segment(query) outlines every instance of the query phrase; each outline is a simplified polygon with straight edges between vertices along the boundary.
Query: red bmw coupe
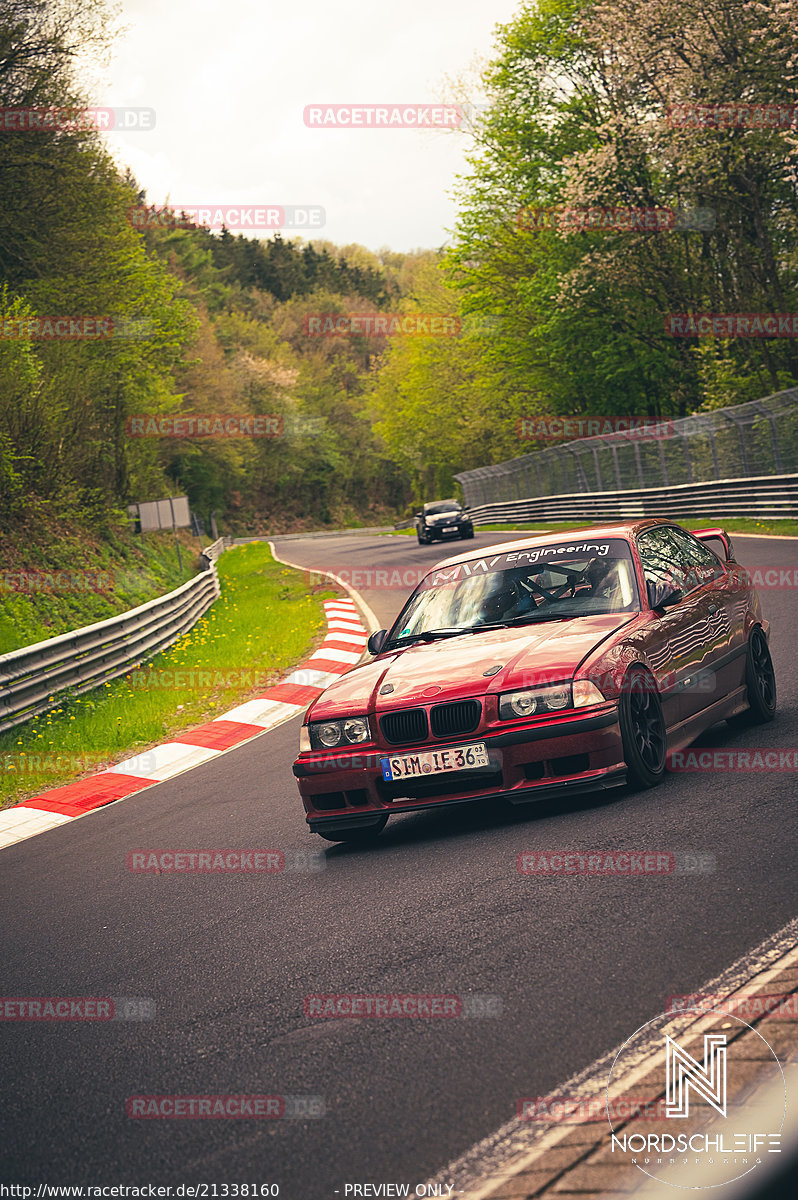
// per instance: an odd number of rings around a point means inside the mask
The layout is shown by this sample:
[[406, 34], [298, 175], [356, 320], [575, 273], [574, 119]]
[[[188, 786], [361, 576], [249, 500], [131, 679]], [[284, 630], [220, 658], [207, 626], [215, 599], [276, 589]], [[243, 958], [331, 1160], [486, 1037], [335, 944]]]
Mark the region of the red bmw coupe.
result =
[[776, 684], [760, 602], [723, 529], [706, 529], [693, 534], [662, 518], [644, 520], [504, 543], [450, 558], [435, 566], [412, 593], [391, 629], [373, 633], [368, 644], [371, 660], [351, 670], [325, 690], [307, 711], [294, 770], [311, 830], [332, 841], [363, 841], [378, 834], [391, 814], [494, 797], [518, 803], [629, 784], [637, 788], [651, 788], [663, 778], [667, 755], [682, 749], [718, 720], [769, 721], [776, 712]]

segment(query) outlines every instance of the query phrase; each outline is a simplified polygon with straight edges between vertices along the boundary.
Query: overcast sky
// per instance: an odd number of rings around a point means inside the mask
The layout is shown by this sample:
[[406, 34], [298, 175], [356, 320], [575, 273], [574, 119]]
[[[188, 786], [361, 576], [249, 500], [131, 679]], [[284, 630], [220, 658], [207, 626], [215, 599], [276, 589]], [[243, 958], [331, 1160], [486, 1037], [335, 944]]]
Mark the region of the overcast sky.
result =
[[452, 191], [456, 175], [466, 169], [467, 132], [405, 128], [309, 128], [302, 117], [307, 104], [435, 104], [446, 96], [445, 78], [473, 74], [473, 60], [492, 56], [495, 26], [512, 18], [520, 0], [404, 0], [399, 4], [345, 0], [304, 0], [300, 3], [241, 0], [122, 0], [123, 34], [118, 38], [96, 102], [111, 106], [140, 106], [155, 109], [155, 128], [148, 132], [108, 134], [108, 142], [121, 166], [129, 165], [152, 203], [310, 205], [323, 207], [326, 223], [314, 234], [340, 244], [359, 242], [374, 250], [384, 245], [400, 251], [444, 244], [456, 215]]

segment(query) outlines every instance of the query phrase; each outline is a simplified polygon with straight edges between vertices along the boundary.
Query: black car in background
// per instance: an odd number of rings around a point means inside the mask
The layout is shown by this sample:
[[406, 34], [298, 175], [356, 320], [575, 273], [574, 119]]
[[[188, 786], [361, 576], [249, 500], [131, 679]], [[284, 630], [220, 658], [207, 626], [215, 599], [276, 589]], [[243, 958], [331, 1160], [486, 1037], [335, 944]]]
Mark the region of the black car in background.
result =
[[474, 533], [472, 520], [468, 514], [468, 509], [452, 498], [427, 503], [415, 517], [415, 525], [419, 544], [428, 544], [436, 540], [445, 540], [451, 538], [473, 538]]

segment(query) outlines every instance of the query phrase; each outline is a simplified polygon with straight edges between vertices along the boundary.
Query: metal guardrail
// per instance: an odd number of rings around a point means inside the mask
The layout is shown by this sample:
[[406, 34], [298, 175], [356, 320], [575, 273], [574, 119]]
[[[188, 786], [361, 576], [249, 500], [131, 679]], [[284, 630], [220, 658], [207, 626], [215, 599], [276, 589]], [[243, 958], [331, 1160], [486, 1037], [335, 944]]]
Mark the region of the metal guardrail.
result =
[[798, 518], [798, 474], [741, 479], [725, 479], [682, 485], [610, 492], [579, 493], [531, 498], [473, 506], [469, 512], [477, 524], [512, 521], [547, 520], [614, 521], [650, 516], [693, 518], [755, 517], [764, 518]]
[[207, 571], [211, 564], [216, 562], [226, 548], [226, 539], [220, 536], [217, 540], [201, 551], [202, 569]]
[[207, 569], [173, 591], [117, 616], [0, 656], [0, 732], [9, 729], [51, 709], [60, 702], [53, 697], [66, 690], [79, 695], [121, 675], [131, 667], [167, 648], [191, 628], [221, 594], [215, 561], [209, 561]]

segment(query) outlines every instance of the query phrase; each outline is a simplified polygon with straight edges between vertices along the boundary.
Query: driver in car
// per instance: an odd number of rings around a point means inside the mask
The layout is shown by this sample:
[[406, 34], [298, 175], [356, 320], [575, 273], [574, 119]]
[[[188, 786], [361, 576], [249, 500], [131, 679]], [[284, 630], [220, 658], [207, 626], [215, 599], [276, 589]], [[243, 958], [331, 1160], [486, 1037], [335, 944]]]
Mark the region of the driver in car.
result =
[[502, 578], [501, 585], [485, 602], [481, 616], [483, 621], [487, 623], [508, 620], [535, 610], [539, 602], [533, 590], [525, 580], [534, 578], [525, 568], [511, 573], [507, 572]]
[[584, 574], [589, 585], [591, 597], [608, 601], [613, 607], [622, 605], [622, 592], [617, 564], [613, 561], [602, 560], [594, 557], [587, 564]]
[[485, 602], [481, 616], [483, 623], [507, 621], [533, 612], [542, 606], [554, 604], [561, 599], [582, 595], [586, 599], [600, 601], [602, 610], [608, 606], [612, 609], [623, 606], [622, 591], [617, 565], [594, 557], [590, 559], [582, 571], [573, 568], [563, 573], [564, 579], [553, 567], [553, 572], [531, 572], [527, 569], [505, 574], [499, 587]]

